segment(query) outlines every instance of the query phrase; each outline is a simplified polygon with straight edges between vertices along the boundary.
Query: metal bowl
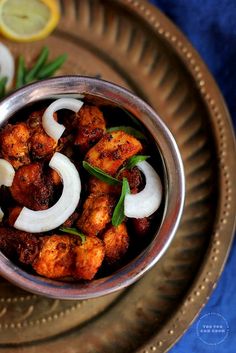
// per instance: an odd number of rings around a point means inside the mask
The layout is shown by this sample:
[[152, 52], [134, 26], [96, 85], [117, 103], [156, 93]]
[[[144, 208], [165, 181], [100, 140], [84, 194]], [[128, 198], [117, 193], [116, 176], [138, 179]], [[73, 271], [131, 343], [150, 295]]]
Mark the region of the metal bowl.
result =
[[93, 298], [108, 294], [128, 286], [136, 281], [155, 265], [165, 252], [174, 236], [180, 221], [184, 203], [185, 187], [184, 171], [180, 154], [176, 142], [166, 126], [161, 119], [149, 105], [129, 91], [109, 82], [93, 78], [78, 76], [65, 76], [37, 82], [20, 89], [0, 102], [0, 125], [4, 124], [17, 112], [24, 107], [35, 102], [57, 96], [81, 95], [93, 102], [102, 101], [125, 109], [133, 114], [149, 131], [155, 141], [163, 162], [164, 177], [165, 201], [163, 217], [159, 228], [150, 244], [134, 259], [125, 266], [109, 276], [84, 283], [69, 282], [52, 280], [28, 273], [17, 266], [0, 252], [0, 274], [15, 285], [31, 292], [53, 298], [66, 299], [86, 299]]

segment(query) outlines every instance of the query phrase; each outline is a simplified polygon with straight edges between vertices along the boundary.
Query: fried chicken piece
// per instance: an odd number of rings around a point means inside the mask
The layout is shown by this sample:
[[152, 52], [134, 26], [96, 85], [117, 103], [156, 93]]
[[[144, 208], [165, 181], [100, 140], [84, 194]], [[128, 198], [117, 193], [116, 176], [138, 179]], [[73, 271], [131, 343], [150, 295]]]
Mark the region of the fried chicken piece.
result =
[[75, 144], [79, 146], [81, 152], [86, 153], [92, 145], [99, 141], [104, 134], [106, 129], [106, 126], [103, 114], [99, 108], [95, 106], [84, 105], [78, 112], [76, 117], [75, 124], [77, 131], [75, 140]]
[[31, 147], [31, 151], [34, 158], [39, 158], [37, 159], [43, 158], [47, 156], [49, 156], [53, 154], [57, 145], [57, 142], [49, 136], [47, 135], [43, 129], [39, 129], [38, 131], [34, 132], [30, 139]]
[[[27, 123], [30, 129], [31, 135], [30, 139], [31, 151], [33, 157], [36, 158], [43, 158], [45, 157], [53, 154], [57, 146], [57, 142], [54, 139], [47, 135], [43, 128], [42, 123], [42, 118], [44, 111], [45, 110], [41, 110], [39, 111], [35, 111], [31, 113], [27, 121]], [[57, 116], [55, 112], [54, 115], [54, 119], [57, 120]]]
[[18, 206], [14, 207], [9, 209], [8, 222], [8, 223], [10, 226], [14, 226], [14, 224], [20, 213], [22, 209], [22, 207]]
[[36, 259], [33, 264], [34, 270], [39, 274], [48, 278], [59, 278], [69, 276], [71, 276], [73, 272], [73, 267], [75, 263], [74, 248], [76, 244], [74, 238], [69, 236], [55, 235], [50, 236], [46, 236], [41, 238], [41, 248]]
[[130, 170], [125, 169], [119, 173], [118, 179], [121, 180], [124, 178], [127, 178], [130, 188], [132, 194], [135, 194], [139, 192], [141, 184], [142, 184], [142, 177], [141, 173], [137, 167], [135, 167]]
[[29, 150], [29, 146], [30, 132], [28, 126], [24, 123], [18, 123], [13, 125], [9, 124], [4, 127], [0, 134], [0, 146], [3, 157], [11, 163], [16, 169], [23, 165], [30, 164]]
[[92, 237], [86, 236], [86, 240], [82, 245], [78, 246], [74, 249], [76, 256], [76, 266], [74, 274], [76, 278], [80, 279], [89, 280], [93, 279], [95, 275], [100, 267], [103, 261], [105, 254], [105, 249], [102, 241], [96, 237]]
[[21, 167], [16, 171], [13, 181], [12, 185], [10, 189], [12, 196], [20, 205], [25, 206], [33, 210], [43, 210], [48, 208], [51, 199], [53, 194], [53, 187], [52, 183], [49, 178], [46, 177], [43, 172], [42, 164], [38, 162], [37, 162]]
[[141, 237], [145, 236], [148, 232], [150, 228], [150, 218], [148, 217], [144, 217], [146, 218], [134, 219], [136, 218], [131, 219], [132, 224], [134, 229], [134, 234], [140, 237]]
[[37, 255], [38, 255], [40, 246], [40, 242], [39, 238], [34, 235], [30, 233], [20, 231], [15, 229], [4, 227], [0, 227], [0, 250], [8, 257], [12, 259], [17, 256], [22, 263], [27, 264], [32, 264]]
[[41, 248], [36, 258], [33, 263], [34, 270], [39, 274], [48, 278], [59, 278], [71, 276], [77, 279], [82, 279], [89, 280], [93, 278], [100, 267], [104, 258], [105, 252], [104, 246], [102, 241], [95, 237], [87, 237], [84, 243], [82, 245], [80, 238], [66, 235], [58, 235], [54, 235], [41, 238]]
[[53, 169], [50, 168], [49, 173], [49, 177], [54, 185], [57, 186], [61, 184], [62, 182], [60, 175]]
[[81, 231], [87, 235], [94, 236], [98, 235], [105, 227], [111, 220], [112, 214], [113, 209], [115, 204], [115, 198], [108, 194], [99, 194], [101, 195], [90, 194], [86, 200], [83, 206], [83, 210], [82, 214], [77, 222], [77, 226]]
[[88, 184], [88, 189], [91, 194], [110, 194], [119, 195], [121, 188], [120, 186], [110, 185], [107, 183], [95, 177], [90, 177]]
[[85, 160], [92, 165], [101, 169], [107, 173], [113, 176], [115, 175], [117, 171], [127, 159], [138, 153], [142, 148], [141, 143], [134, 137], [122, 131], [114, 131], [107, 134], [94, 146], [88, 151], [85, 157]]
[[[88, 184], [88, 187], [89, 193], [94, 194], [102, 194], [100, 193], [108, 194], [119, 195], [121, 191], [121, 185], [111, 185], [95, 177], [90, 177]], [[138, 168], [135, 167], [130, 170], [125, 170], [121, 171], [118, 177], [118, 178], [121, 182], [123, 178], [127, 178], [131, 191], [132, 194], [138, 193], [142, 182], [142, 178], [141, 173], [138, 169]]]
[[112, 226], [103, 234], [103, 240], [105, 247], [105, 257], [108, 263], [112, 264], [118, 261], [124, 256], [127, 251], [129, 244], [129, 237], [127, 229], [125, 223], [121, 223], [120, 225], [116, 227]]

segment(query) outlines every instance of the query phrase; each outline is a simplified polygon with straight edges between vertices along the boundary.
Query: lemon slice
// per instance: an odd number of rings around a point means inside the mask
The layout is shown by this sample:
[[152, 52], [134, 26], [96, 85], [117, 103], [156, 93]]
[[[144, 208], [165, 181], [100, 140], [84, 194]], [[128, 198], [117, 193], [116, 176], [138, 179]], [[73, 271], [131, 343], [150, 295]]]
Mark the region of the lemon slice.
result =
[[22, 42], [27, 42], [42, 39], [49, 35], [49, 34], [56, 26], [59, 20], [60, 14], [58, 4], [56, 0], [0, 0], [0, 32], [6, 37], [12, 40]]

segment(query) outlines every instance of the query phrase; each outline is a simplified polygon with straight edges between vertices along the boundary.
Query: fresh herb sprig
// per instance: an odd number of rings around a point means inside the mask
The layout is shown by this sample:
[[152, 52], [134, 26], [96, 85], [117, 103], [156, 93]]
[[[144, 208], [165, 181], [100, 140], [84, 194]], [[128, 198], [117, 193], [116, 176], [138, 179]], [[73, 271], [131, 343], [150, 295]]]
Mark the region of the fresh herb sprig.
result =
[[35, 64], [29, 69], [26, 68], [24, 56], [20, 55], [18, 60], [16, 72], [15, 87], [17, 89], [31, 82], [51, 77], [63, 64], [67, 58], [67, 54], [60, 55], [52, 61], [48, 63], [46, 62], [48, 58], [50, 52], [48, 47], [43, 47], [36, 60]]
[[122, 223], [123, 222], [125, 218], [124, 211], [124, 200], [126, 195], [129, 194], [130, 194], [130, 189], [128, 181], [126, 178], [123, 178], [122, 185], [122, 189], [121, 193], [120, 198], [114, 210], [112, 218], [112, 225], [116, 227]]
[[39, 71], [36, 75], [36, 78], [39, 79], [44, 79], [48, 77], [51, 77], [63, 64], [66, 60], [67, 58], [67, 54], [62, 54], [55, 59], [44, 66]]
[[86, 236], [82, 233], [77, 230], [76, 228], [64, 227], [60, 227], [59, 230], [65, 233], [71, 234], [74, 235], [78, 235], [81, 239], [82, 244], [84, 244], [86, 240]]
[[147, 155], [136, 155], [134, 156], [129, 159], [128, 160], [125, 165], [124, 168], [129, 170], [135, 167], [139, 162], [147, 160], [147, 159], [151, 157]]
[[0, 79], [0, 100], [3, 96], [4, 97], [6, 89], [7, 77], [3, 77], [1, 78]]
[[45, 64], [47, 60], [49, 54], [49, 50], [48, 47], [43, 47], [39, 55], [35, 64], [28, 72], [25, 76], [25, 83], [28, 83], [32, 81], [37, 78], [37, 76], [40, 71]]
[[83, 161], [83, 166], [87, 172], [110, 185], [120, 185], [121, 183], [122, 182], [117, 179], [104, 172], [104, 171], [99, 168], [93, 166], [87, 162], [85, 161]]
[[25, 64], [25, 60], [23, 56], [21, 55], [20, 54], [18, 61], [16, 73], [16, 79], [15, 88], [17, 88], [17, 89], [21, 87], [25, 84], [25, 71], [26, 73]]
[[135, 167], [139, 162], [144, 161], [149, 158], [151, 157], [147, 155], [136, 155], [134, 156], [129, 159], [128, 160], [125, 164], [124, 167], [121, 168], [118, 173], [117, 176], [118, 177], [123, 170], [129, 170]]
[[125, 132], [137, 138], [142, 140], [146, 140], [146, 138], [144, 134], [138, 130], [132, 127], [128, 126], [117, 126], [115, 127], [111, 127], [106, 130], [108, 132], [118, 131], [120, 130]]

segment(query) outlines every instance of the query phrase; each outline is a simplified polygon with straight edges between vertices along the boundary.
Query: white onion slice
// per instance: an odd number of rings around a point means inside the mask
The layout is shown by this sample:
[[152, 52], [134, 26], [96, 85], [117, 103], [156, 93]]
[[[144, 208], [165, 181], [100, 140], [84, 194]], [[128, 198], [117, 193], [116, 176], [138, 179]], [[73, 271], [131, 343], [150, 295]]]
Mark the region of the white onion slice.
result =
[[14, 59], [11, 53], [7, 47], [2, 43], [0, 43], [0, 77], [7, 77], [7, 82], [6, 87], [7, 91], [11, 86], [13, 81], [15, 69], [15, 66]]
[[142, 171], [145, 176], [146, 182], [144, 189], [140, 192], [136, 194], [126, 194], [124, 202], [124, 213], [126, 217], [133, 218], [141, 218], [148, 217], [156, 211], [160, 205], [162, 197], [162, 187], [160, 179], [158, 175], [152, 166], [146, 161], [144, 161], [137, 163], [137, 167]]
[[42, 124], [44, 129], [47, 134], [55, 140], [58, 141], [65, 129], [65, 126], [56, 122], [54, 118], [53, 119], [53, 114], [57, 111], [63, 109], [68, 109], [73, 111], [76, 113], [79, 111], [83, 104], [83, 102], [79, 100], [72, 98], [62, 98], [55, 101], [51, 104], [48, 107], [45, 111], [42, 118]]
[[[15, 175], [15, 171], [12, 165], [7, 161], [3, 159], [0, 159], [0, 186], [4, 185], [9, 187], [10, 186], [11, 186]], [[0, 207], [0, 221], [2, 221], [4, 214]]]
[[3, 220], [4, 214], [1, 208], [0, 209], [0, 222]]
[[24, 207], [16, 220], [14, 227], [17, 229], [33, 233], [45, 232], [56, 228], [66, 221], [75, 210], [79, 202], [81, 189], [81, 183], [79, 174], [73, 163], [63, 154], [56, 152], [50, 161], [49, 166], [58, 172], [62, 179], [63, 183], [63, 190], [60, 199], [50, 208], [46, 210], [34, 211]]

